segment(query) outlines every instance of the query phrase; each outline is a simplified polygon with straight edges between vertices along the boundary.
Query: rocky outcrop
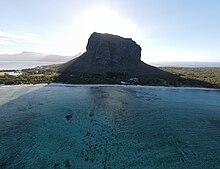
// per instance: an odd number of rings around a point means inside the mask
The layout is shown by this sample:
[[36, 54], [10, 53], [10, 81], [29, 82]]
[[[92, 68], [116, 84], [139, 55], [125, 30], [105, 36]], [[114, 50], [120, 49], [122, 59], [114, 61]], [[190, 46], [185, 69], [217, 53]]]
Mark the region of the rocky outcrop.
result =
[[140, 46], [136, 44], [136, 42], [131, 39], [128, 39], [113, 35], [109, 34], [104, 34], [94, 33], [90, 36], [86, 49], [87, 49], [87, 53], [92, 57], [92, 64], [98, 64], [106, 66], [120, 65], [122, 63], [120, 62], [125, 62], [129, 61], [130, 62], [137, 63], [141, 61], [141, 48]]
[[131, 76], [136, 76], [159, 75], [164, 74], [164, 72], [152, 66], [148, 65], [141, 61], [141, 48], [136, 42], [129, 38], [123, 38], [119, 36], [108, 34], [102, 34], [94, 32], [90, 37], [86, 48], [86, 52], [80, 56], [64, 64], [59, 67], [59, 72], [63, 74], [78, 74], [76, 75], [83, 74], [117, 74]]

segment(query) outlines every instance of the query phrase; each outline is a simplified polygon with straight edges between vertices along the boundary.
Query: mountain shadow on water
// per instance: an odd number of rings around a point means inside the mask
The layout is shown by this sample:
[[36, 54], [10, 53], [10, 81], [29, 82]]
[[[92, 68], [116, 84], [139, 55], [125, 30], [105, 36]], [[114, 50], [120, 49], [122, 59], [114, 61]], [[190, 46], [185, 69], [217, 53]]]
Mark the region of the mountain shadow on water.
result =
[[159, 69], [153, 66], [147, 64], [141, 61], [141, 48], [136, 42], [129, 38], [124, 38], [116, 35], [106, 34], [102, 34], [94, 32], [90, 37], [87, 44], [86, 48], [86, 52], [80, 56], [64, 64], [58, 66], [58, 70], [59, 76], [55, 80], [55, 82], [85, 84], [129, 84], [152, 85], [175, 86], [185, 86], [208, 87], [218, 87], [214, 85], [204, 82], [198, 80], [190, 79], [184, 79], [179, 76]]

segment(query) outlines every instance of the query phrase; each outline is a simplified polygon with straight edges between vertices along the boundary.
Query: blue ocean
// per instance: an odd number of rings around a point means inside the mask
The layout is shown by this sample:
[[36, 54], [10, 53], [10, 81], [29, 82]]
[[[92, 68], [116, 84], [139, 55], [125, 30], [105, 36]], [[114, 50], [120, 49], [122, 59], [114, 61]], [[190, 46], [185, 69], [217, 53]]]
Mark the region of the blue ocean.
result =
[[59, 64], [63, 62], [48, 62], [32, 61], [0, 61], [0, 70], [18, 70], [32, 68], [39, 66], [44, 66], [46, 65]]
[[13, 168], [20, 169], [37, 169], [42, 168], [47, 169], [111, 169], [179, 169], [183, 168], [192, 169], [216, 169], [220, 168], [220, 90], [196, 88], [180, 88], [104, 85], [72, 85], [56, 84], [44, 85], [0, 86], [0, 168], [9, 169]]
[[[49, 62], [31, 61], [0, 61], [0, 70], [19, 70], [23, 69], [32, 68], [39, 66], [42, 66], [56, 64], [60, 64], [64, 62]], [[203, 67], [220, 68], [220, 62], [151, 62], [153, 63], [149, 62], [151, 63], [146, 63], [157, 67], [183, 67], [194, 68]]]

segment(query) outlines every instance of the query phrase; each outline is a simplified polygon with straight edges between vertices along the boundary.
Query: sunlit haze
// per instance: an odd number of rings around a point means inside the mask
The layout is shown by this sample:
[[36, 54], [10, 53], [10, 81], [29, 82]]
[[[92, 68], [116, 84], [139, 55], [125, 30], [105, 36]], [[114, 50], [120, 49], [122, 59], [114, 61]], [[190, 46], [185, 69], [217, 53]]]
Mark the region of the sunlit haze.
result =
[[58, 0], [9, 0], [0, 2], [0, 54], [19, 53], [23, 51], [30, 51], [44, 53], [50, 53], [71, 56], [83, 51], [84, 53], [88, 39], [92, 32], [109, 33], [132, 39], [142, 47], [142, 60], [146, 62], [165, 61], [206, 61], [215, 62], [220, 61], [220, 23], [218, 22], [220, 17], [219, 8], [220, 2], [217, 0], [193, 0], [195, 1], [187, 0], [143, 0], [137, 1], [133, 0], [127, 1], [123, 0], [119, 1], [113, 0], [95, 0], [91, 1], [87, 0], [83, 1], [67, 0], [58, 1]]
[[125, 37], [131, 37], [135, 40], [142, 39], [138, 35], [138, 29], [135, 23], [128, 19], [129, 18], [124, 18], [118, 13], [112, 9], [108, 8], [107, 6], [101, 5], [100, 6], [96, 5], [82, 11], [70, 24], [70, 25], [62, 34], [57, 40], [51, 43], [50, 42], [44, 46], [52, 52], [61, 53], [59, 54], [69, 55], [74, 52], [76, 53], [78, 52], [85, 51], [86, 44], [90, 35], [94, 32], [104, 33], [108, 33], [118, 35]]

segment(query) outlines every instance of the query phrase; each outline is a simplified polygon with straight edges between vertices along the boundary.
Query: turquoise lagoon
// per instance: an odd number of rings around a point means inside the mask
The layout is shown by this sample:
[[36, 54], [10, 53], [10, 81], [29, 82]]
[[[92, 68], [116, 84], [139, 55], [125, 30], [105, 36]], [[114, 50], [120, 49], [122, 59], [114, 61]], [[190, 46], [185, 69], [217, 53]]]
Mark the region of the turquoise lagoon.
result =
[[66, 169], [136, 169], [220, 169], [220, 90], [185, 88], [148, 87], [134, 86], [120, 86], [72, 85], [50, 84], [52, 85], [12, 86], [0, 86], [0, 168], [3, 169]]

